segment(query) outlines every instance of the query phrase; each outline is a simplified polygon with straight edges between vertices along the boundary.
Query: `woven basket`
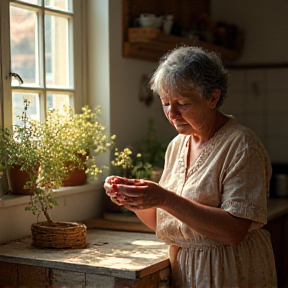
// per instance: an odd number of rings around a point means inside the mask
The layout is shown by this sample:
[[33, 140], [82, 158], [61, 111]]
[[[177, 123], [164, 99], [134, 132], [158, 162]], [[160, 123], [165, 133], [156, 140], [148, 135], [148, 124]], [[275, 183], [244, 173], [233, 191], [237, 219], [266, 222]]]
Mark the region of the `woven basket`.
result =
[[145, 28], [142, 27], [138, 28], [129, 28], [128, 31], [128, 36], [129, 42], [133, 43], [138, 42], [149, 42], [149, 41], [157, 39], [158, 36], [160, 32], [160, 29], [156, 28], [148, 27]]
[[69, 248], [72, 249], [79, 248], [83, 248], [87, 247], [86, 238], [87, 227], [83, 224], [72, 222], [55, 222], [51, 223], [45, 222], [33, 223], [31, 227], [32, 237], [32, 245], [37, 247], [44, 248], [50, 248], [65, 249]]

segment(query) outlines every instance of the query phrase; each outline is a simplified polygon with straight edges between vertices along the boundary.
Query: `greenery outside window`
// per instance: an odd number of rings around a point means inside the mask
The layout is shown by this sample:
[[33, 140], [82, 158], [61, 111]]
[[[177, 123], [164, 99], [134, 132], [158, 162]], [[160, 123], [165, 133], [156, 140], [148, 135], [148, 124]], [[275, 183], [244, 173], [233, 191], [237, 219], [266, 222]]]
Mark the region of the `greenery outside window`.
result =
[[84, 10], [83, 0], [1, 0], [0, 6], [1, 16], [1, 54], [0, 58], [2, 71], [1, 76], [2, 84], [0, 88], [1, 104], [1, 120], [5, 127], [16, 123], [23, 109], [23, 97], [28, 98], [31, 103], [29, 109], [30, 117], [36, 120], [44, 120], [47, 109], [54, 108], [60, 109], [65, 105], [74, 107], [76, 112], [80, 111], [81, 107], [86, 104], [83, 95], [85, 80], [78, 74], [73, 71], [83, 71], [83, 57], [82, 53], [85, 49], [85, 39], [84, 39], [82, 22]]

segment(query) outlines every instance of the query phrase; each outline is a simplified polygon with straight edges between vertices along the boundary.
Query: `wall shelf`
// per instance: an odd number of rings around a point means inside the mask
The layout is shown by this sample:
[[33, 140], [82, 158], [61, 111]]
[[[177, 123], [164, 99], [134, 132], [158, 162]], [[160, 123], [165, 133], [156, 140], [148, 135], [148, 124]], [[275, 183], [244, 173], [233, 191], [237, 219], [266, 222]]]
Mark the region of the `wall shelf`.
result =
[[158, 61], [161, 57], [165, 53], [177, 46], [184, 45], [193, 45], [200, 46], [208, 50], [220, 53], [223, 63], [227, 64], [231, 63], [239, 58], [241, 52], [229, 49], [204, 42], [198, 41], [191, 41], [191, 40], [179, 37], [174, 37], [174, 38], [179, 38], [179, 41], [175, 41], [174, 43], [167, 43], [156, 41], [142, 42], [132, 43], [128, 41], [124, 42], [123, 51], [123, 56], [129, 58], [139, 59], [151, 61]]
[[[207, 50], [219, 53], [224, 64], [229, 65], [239, 58], [240, 54], [240, 51], [229, 49], [222, 46], [218, 46], [211, 43], [173, 35], [168, 35], [159, 30], [157, 37], [150, 39], [141, 39], [131, 41], [129, 31], [133, 27], [135, 27], [135, 19], [137, 19], [141, 13], [152, 13], [158, 15], [164, 15], [173, 14], [176, 23], [181, 23], [181, 28], [188, 31], [193, 26], [193, 22], [200, 15], [210, 15], [210, 4], [209, 0], [193, 0], [189, 1], [185, 0], [160, 0], [156, 1], [152, 0], [148, 0], [144, 1], [140, 0], [123, 0], [122, 5], [122, 15], [123, 19], [122, 28], [123, 57], [138, 59], [149, 61], [158, 61], [164, 54], [178, 46], [185, 45], [193, 45], [202, 47]], [[145, 28], [137, 28], [140, 29], [147, 29]]]

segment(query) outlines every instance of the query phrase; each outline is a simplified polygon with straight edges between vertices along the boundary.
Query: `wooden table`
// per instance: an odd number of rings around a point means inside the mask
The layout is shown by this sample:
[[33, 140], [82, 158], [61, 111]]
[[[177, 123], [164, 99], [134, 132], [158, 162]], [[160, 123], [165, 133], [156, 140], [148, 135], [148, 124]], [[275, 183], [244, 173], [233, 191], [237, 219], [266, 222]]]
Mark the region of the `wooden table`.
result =
[[156, 238], [155, 234], [116, 231], [95, 229], [90, 229], [87, 234], [88, 247], [84, 249], [77, 249], [73, 250], [41, 249], [31, 246], [31, 238], [27, 237], [19, 240], [0, 245], [0, 287], [8, 286], [13, 288], [24, 287], [95, 287], [99, 288], [122, 287], [141, 287], [145, 288], [150, 287], [165, 287], [169, 279], [170, 270], [167, 253], [168, 246]]

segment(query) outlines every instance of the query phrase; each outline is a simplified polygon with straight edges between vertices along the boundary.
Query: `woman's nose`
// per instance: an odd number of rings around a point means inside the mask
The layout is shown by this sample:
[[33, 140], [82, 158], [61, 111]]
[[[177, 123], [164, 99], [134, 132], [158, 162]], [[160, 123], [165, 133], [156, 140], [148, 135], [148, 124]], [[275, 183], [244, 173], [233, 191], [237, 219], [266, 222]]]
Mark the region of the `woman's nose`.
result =
[[180, 115], [180, 113], [176, 105], [170, 105], [168, 113], [170, 119], [172, 120], [178, 118]]

